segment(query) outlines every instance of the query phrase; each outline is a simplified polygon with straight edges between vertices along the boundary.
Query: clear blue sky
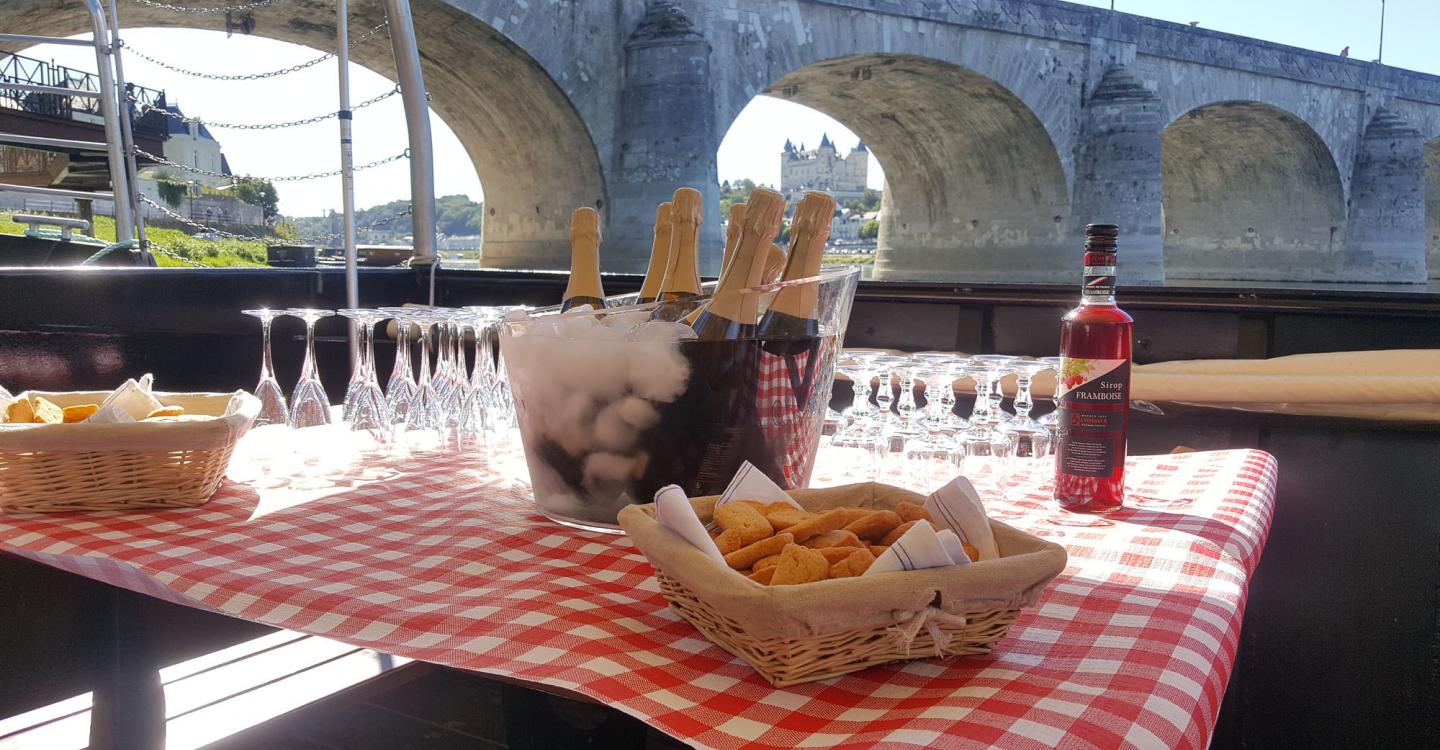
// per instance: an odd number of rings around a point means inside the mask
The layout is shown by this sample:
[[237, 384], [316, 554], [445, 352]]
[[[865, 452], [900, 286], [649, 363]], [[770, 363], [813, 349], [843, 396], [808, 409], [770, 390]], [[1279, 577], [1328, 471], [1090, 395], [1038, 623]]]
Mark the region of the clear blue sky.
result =
[[[1372, 61], [1378, 54], [1380, 0], [1116, 0], [1116, 10], [1183, 23], [1199, 20], [1201, 27], [1331, 53], [1350, 45], [1352, 58]], [[255, 122], [291, 119], [336, 109], [335, 64], [327, 63], [293, 75], [258, 83], [212, 83], [172, 73], [130, 56], [126, 61], [127, 77], [134, 83], [163, 89], [189, 113], [215, 121]], [[797, 105], [760, 96], [744, 110], [722, 142], [718, 157], [720, 179], [751, 178], [771, 185], [778, 181], [780, 149], [787, 138], [814, 146], [826, 132], [844, 153], [857, 141], [855, 135], [831, 118]], [[223, 73], [254, 72], [284, 67], [316, 57], [314, 50], [259, 38], [227, 37], [221, 32], [138, 29], [124, 32], [127, 43], [148, 54], [186, 67]], [[230, 162], [238, 172], [269, 176], [325, 171], [338, 168], [337, 126], [334, 121], [281, 131], [215, 130]], [[1384, 62], [1400, 67], [1440, 74], [1440, 0], [1388, 0]], [[395, 97], [355, 115], [356, 163], [396, 154], [406, 147], [399, 100]], [[435, 124], [437, 194], [465, 193], [479, 200], [482, 188], [460, 143], [437, 116]], [[408, 197], [408, 171], [403, 161], [356, 175], [357, 204], [363, 207]], [[283, 213], [309, 216], [339, 205], [339, 180], [335, 179], [279, 185]], [[93, 54], [77, 48], [41, 46], [24, 54], [93, 71]], [[391, 83], [366, 69], [352, 66], [352, 102], [391, 89]], [[883, 174], [872, 156], [869, 182], [875, 187], [883, 185]], [[1088, 0], [1082, 4], [1108, 8], [1110, 0]], [[773, 128], [775, 122], [787, 123], [784, 131]]]

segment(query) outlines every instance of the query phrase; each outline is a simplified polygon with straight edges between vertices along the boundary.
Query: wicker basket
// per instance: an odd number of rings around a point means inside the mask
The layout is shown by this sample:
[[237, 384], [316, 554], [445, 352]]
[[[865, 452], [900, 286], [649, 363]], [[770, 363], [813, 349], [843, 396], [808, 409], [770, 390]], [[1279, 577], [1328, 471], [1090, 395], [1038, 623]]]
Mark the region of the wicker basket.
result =
[[[1016, 621], [1022, 608], [1036, 602], [1050, 580], [1064, 568], [1067, 554], [1061, 547], [992, 520], [1001, 558], [964, 566], [881, 574], [793, 586], [762, 586], [733, 571], [658, 524], [652, 505], [627, 507], [619, 516], [622, 526], [655, 568], [660, 590], [673, 609], [715, 643], [751, 665], [774, 686], [781, 687], [835, 677], [885, 663], [911, 659], [988, 653]], [[812, 511], [849, 504], [886, 510], [905, 500], [923, 502], [923, 496], [875, 483], [821, 490], [798, 490], [791, 495]], [[708, 522], [716, 497], [693, 500], [698, 515]]]
[[[259, 401], [243, 391], [232, 394], [154, 394], [163, 404], [184, 406], [186, 413], [216, 416], [209, 420], [112, 424], [6, 425], [0, 431], [0, 508], [7, 512], [50, 512], [80, 510], [117, 510], [197, 506], [206, 502], [218, 487], [238, 440], [249, 428], [259, 410]], [[107, 392], [36, 393], [62, 406], [102, 402]], [[232, 399], [239, 399], [238, 408], [224, 415]]]

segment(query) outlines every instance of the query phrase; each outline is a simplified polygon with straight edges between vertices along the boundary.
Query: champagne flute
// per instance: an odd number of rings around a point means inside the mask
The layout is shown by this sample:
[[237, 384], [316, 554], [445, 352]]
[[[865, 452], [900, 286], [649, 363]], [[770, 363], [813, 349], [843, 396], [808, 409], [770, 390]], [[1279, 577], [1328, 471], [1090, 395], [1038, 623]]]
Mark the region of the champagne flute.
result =
[[261, 409], [253, 424], [257, 426], [273, 424], [288, 424], [289, 412], [285, 395], [276, 378], [273, 367], [271, 339], [271, 328], [273, 319], [284, 313], [266, 308], [242, 310], [243, 314], [257, 318], [262, 326], [262, 360], [260, 377], [254, 393], [261, 403]]
[[411, 328], [410, 313], [413, 308], [393, 307], [383, 307], [378, 310], [396, 322], [396, 353], [392, 370], [385, 389], [386, 416], [391, 425], [401, 425], [405, 423], [409, 403], [417, 390], [410, 354], [410, 334]]
[[374, 365], [373, 330], [376, 323], [385, 318], [385, 313], [370, 309], [340, 309], [337, 314], [355, 321], [359, 339], [359, 356], [345, 398], [343, 410], [344, 420], [353, 432], [368, 432], [378, 441], [385, 442], [389, 432], [384, 395], [378, 383]]

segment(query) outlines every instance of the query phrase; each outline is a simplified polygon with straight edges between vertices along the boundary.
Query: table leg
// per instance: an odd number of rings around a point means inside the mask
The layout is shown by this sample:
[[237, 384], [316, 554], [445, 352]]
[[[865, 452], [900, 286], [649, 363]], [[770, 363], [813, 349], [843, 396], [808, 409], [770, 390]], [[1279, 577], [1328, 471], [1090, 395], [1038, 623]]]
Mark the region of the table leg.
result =
[[96, 644], [93, 706], [91, 715], [90, 746], [92, 750], [163, 750], [165, 743], [165, 699], [158, 668], [153, 659], [141, 618], [138, 599], [143, 595], [108, 586], [98, 600], [96, 609], [99, 637]]

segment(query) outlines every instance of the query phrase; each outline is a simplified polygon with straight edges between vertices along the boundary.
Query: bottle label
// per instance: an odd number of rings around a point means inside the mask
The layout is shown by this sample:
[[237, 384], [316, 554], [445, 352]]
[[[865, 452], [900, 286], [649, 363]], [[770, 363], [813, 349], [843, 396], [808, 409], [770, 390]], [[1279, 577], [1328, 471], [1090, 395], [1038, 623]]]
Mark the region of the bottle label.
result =
[[1059, 412], [1057, 449], [1058, 469], [1060, 473], [1088, 477], [1110, 477], [1125, 459], [1125, 420], [1129, 402], [1130, 364], [1129, 359], [1092, 359], [1063, 357], [1060, 369], [1056, 401]]
[[1106, 297], [1113, 296], [1115, 291], [1116, 267], [1112, 264], [1097, 266], [1085, 265], [1083, 272], [1082, 296], [1089, 297]]

